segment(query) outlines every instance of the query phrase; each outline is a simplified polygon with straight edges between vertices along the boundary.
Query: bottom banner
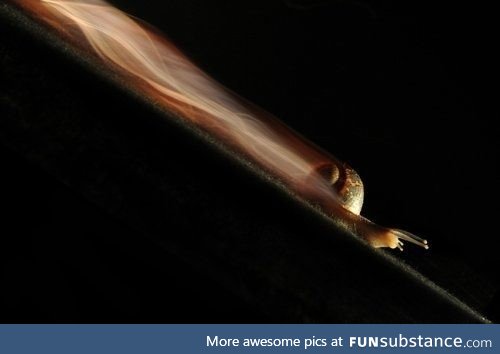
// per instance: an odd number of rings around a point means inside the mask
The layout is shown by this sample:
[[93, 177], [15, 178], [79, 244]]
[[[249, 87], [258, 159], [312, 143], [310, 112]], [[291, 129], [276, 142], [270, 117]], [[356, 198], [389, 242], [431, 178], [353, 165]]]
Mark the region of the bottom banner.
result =
[[118, 353], [122, 354], [135, 353], [147, 354], [152, 353], [270, 353], [346, 353], [360, 351], [369, 353], [382, 350], [387, 353], [406, 352], [410, 353], [443, 352], [498, 353], [500, 349], [496, 346], [500, 341], [500, 325], [317, 325], [312, 325], [0, 325], [0, 353], [49, 353], [53, 354], [98, 353]]

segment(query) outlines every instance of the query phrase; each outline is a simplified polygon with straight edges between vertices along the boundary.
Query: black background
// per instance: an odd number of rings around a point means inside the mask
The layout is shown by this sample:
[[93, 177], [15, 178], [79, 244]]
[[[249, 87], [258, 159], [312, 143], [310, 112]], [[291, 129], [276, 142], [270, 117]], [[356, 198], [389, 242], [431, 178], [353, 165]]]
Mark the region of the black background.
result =
[[[353, 166], [360, 174], [367, 188], [363, 215], [381, 224], [404, 228], [430, 240], [431, 248], [428, 252], [408, 245], [404, 253], [389, 251], [493, 320], [498, 319], [498, 268], [495, 202], [498, 198], [496, 110], [492, 110], [494, 72], [487, 9], [399, 1], [172, 1], [157, 3], [119, 0], [113, 2], [122, 9], [149, 22], [165, 33], [202, 68], [234, 91], [265, 108], [311, 140]], [[271, 309], [257, 310], [253, 298], [240, 299], [213, 284], [217, 274], [209, 275], [159, 249], [154, 242], [142, 239], [133, 231], [28, 160], [35, 160], [9, 142], [1, 146], [1, 201], [3, 209], [1, 246], [2, 282], [2, 317], [4, 321], [66, 322], [123, 322], [218, 322], [287, 321]], [[57, 69], [43, 45], [20, 35], [21, 41], [7, 40], [1, 56], [6, 86], [23, 76], [24, 83], [31, 81], [19, 61], [36, 62], [37, 58], [15, 53], [38, 53], [46, 62], [25, 65], [48, 67], [45, 81], [55, 80], [63, 92], [67, 73]], [[258, 225], [263, 201], [234, 199], [228, 203], [243, 203], [252, 214], [250, 219]], [[203, 190], [196, 189], [181, 202], [196, 209], [201, 204], [210, 207]], [[69, 95], [93, 91], [93, 79], [82, 78]], [[38, 90], [36, 81], [24, 90], [33, 92], [29, 102], [44, 100], [44, 92]], [[190, 223], [200, 223], [200, 232], [211, 225], [194, 211]], [[4, 88], [1, 102], [10, 110], [11, 89]], [[173, 224], [172, 235], [185, 233], [181, 224]], [[106, 95], [110, 89], [106, 86], [93, 95]], [[183, 163], [180, 156], [166, 163]], [[113, 97], [110, 102], [119, 102], [121, 97]], [[103, 111], [113, 114], [114, 110], [108, 107]], [[13, 35], [2, 31], [2, 38]], [[51, 104], [40, 105], [50, 111]]]

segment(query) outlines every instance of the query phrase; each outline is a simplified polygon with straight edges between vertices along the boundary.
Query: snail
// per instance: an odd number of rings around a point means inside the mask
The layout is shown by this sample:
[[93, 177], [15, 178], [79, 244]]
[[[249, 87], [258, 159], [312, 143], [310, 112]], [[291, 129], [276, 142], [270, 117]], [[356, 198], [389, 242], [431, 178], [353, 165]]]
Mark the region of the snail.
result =
[[318, 209], [337, 224], [360, 237], [374, 247], [402, 248], [404, 240], [428, 249], [427, 241], [405, 231], [382, 227], [359, 215], [362, 207], [364, 195], [363, 184], [359, 176], [351, 167], [335, 158], [289, 128], [270, 114], [251, 104], [218, 83], [196, 66], [167, 39], [149, 26], [132, 18], [123, 12], [102, 0], [10, 0], [52, 31], [89, 60], [103, 67], [118, 81], [167, 112], [167, 116], [190, 125], [262, 172], [284, 187], [294, 196]]

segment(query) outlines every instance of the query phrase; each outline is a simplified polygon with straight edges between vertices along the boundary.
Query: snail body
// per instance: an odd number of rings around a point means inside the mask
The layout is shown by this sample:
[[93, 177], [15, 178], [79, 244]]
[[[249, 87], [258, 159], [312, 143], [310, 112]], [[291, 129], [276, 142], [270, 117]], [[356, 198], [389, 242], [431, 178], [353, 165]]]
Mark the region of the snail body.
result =
[[325, 214], [375, 247], [402, 248], [402, 239], [427, 248], [427, 242], [407, 232], [381, 227], [360, 216], [364, 195], [363, 184], [360, 177], [352, 168], [320, 149], [292, 130], [268, 113], [248, 103], [215, 81], [197, 67], [163, 36], [102, 0], [12, 0], [82, 53], [98, 63], [141, 96], [154, 102], [167, 112], [200, 130], [228, 149], [286, 186], [297, 198], [316, 206]]

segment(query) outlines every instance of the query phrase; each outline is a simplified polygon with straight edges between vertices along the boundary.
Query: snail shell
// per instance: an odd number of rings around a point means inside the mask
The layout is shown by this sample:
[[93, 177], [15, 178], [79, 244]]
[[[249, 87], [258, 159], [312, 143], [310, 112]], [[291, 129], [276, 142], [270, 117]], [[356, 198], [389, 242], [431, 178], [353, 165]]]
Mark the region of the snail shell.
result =
[[339, 203], [346, 209], [355, 214], [360, 214], [364, 199], [364, 187], [361, 179], [357, 172], [345, 163], [340, 165], [333, 163], [326, 163], [316, 167], [316, 172], [322, 176], [332, 187], [339, 198]]

